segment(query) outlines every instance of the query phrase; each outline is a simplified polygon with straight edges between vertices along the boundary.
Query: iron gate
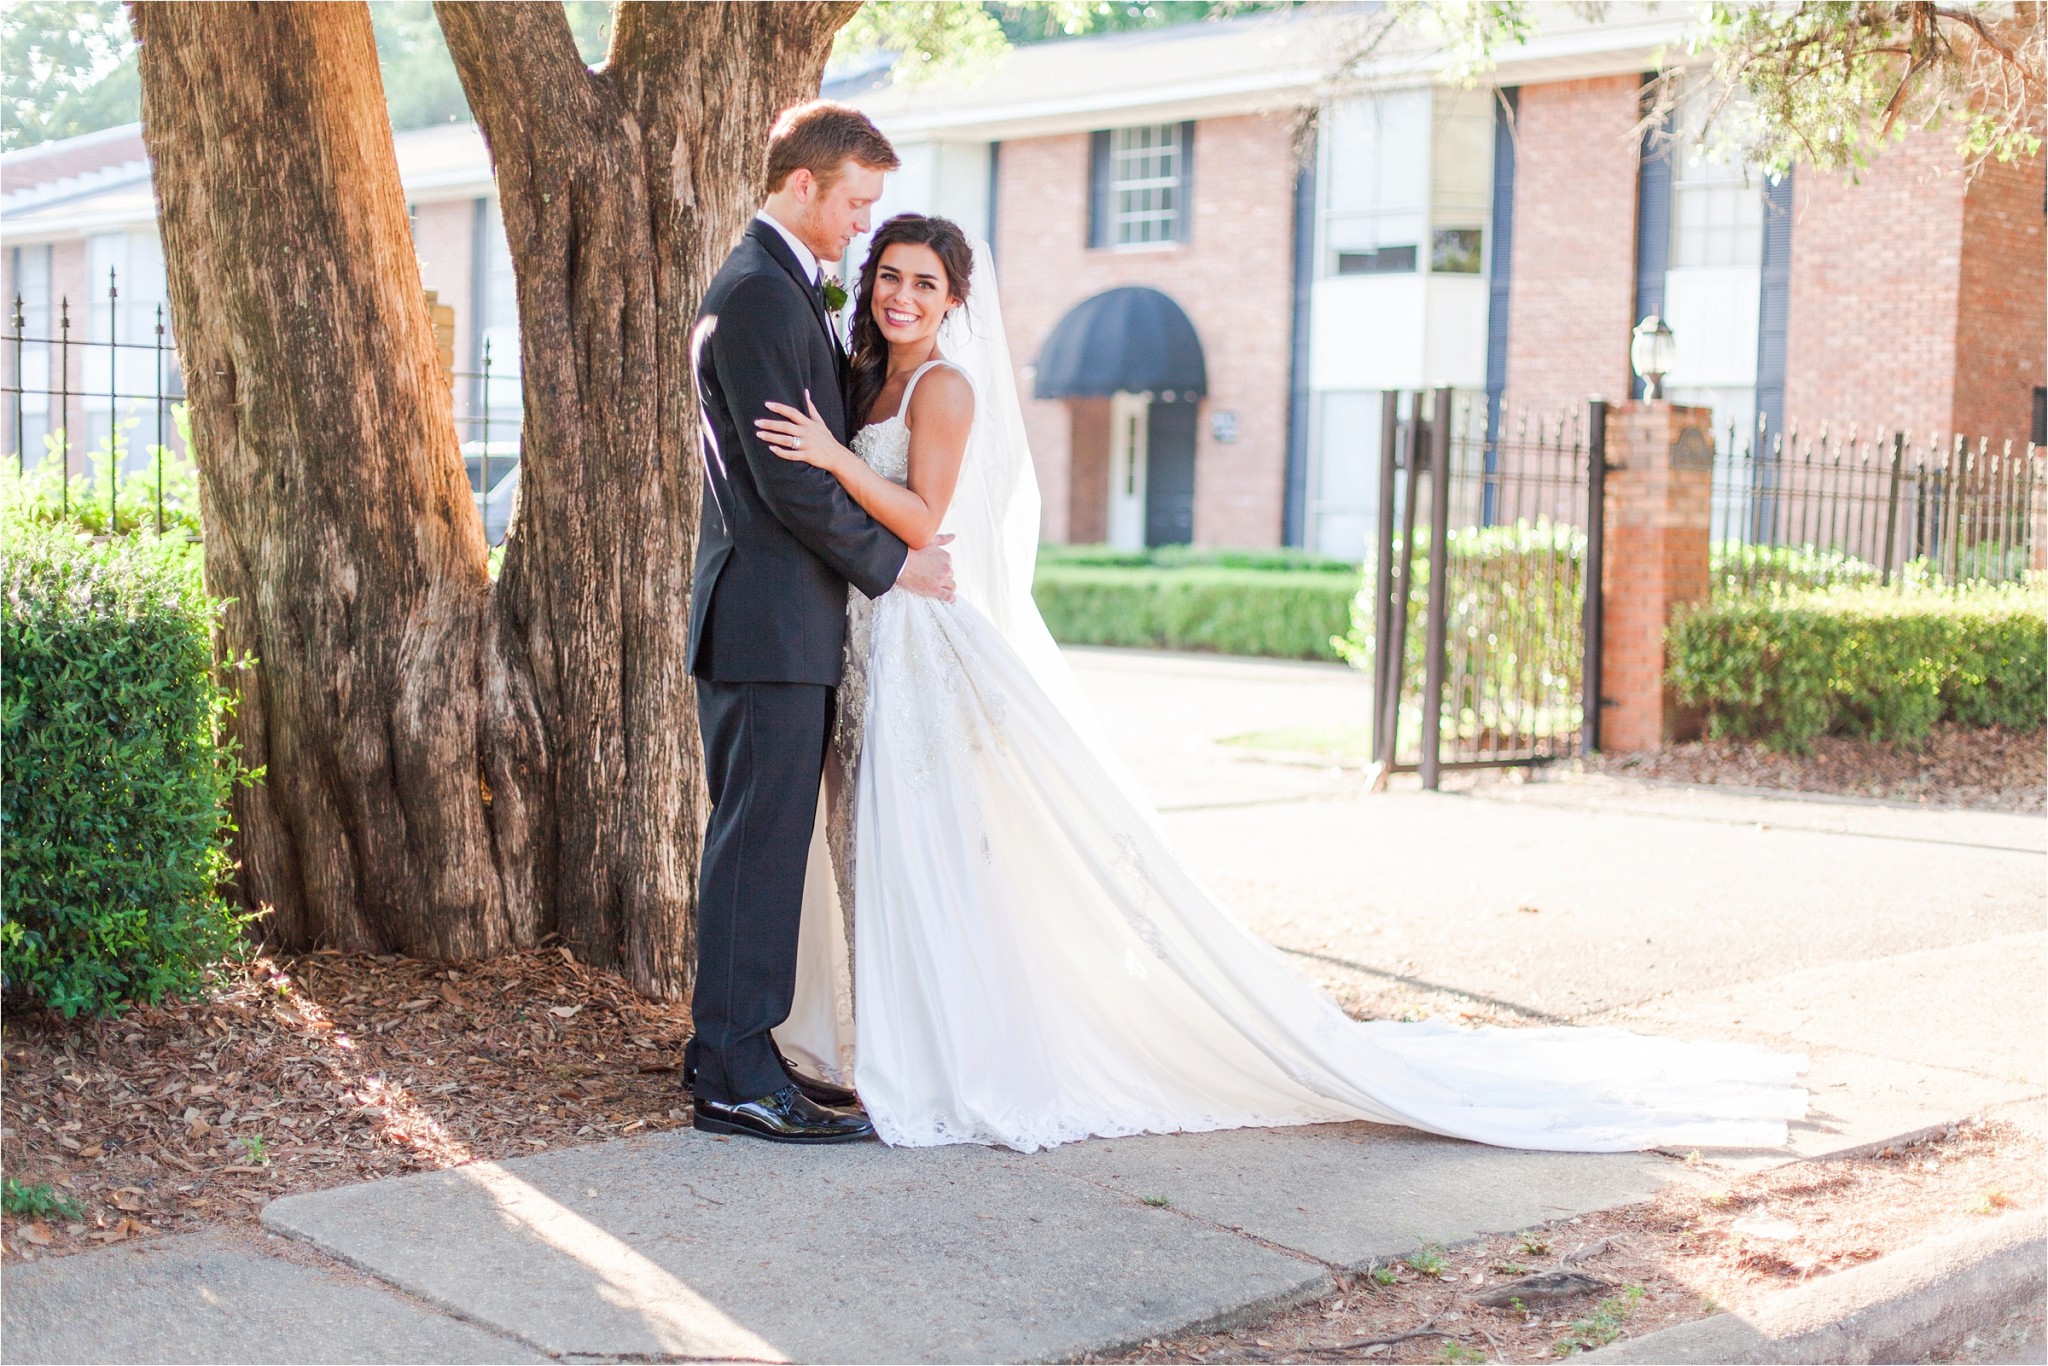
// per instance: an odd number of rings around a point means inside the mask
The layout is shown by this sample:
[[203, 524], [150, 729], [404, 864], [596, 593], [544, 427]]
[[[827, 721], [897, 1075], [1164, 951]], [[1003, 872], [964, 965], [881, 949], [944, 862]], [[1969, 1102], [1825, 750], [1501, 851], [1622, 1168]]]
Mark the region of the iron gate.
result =
[[1598, 745], [1600, 620], [1600, 584], [1606, 404], [1596, 399], [1581, 416], [1520, 422], [1512, 432], [1489, 431], [1486, 398], [1440, 390], [1383, 396], [1375, 572], [1373, 757], [1380, 783], [1392, 772], [1419, 771], [1425, 788], [1436, 789], [1442, 770], [1542, 763], [1591, 751]]

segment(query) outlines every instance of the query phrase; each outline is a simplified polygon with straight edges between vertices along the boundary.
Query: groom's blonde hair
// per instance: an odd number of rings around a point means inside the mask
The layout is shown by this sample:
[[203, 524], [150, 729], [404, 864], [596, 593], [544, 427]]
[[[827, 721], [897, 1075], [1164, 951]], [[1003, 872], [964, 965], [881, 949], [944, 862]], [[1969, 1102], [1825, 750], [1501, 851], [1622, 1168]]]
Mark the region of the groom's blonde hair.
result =
[[901, 163], [891, 144], [866, 115], [848, 105], [820, 99], [792, 107], [779, 115], [770, 133], [767, 158], [766, 193], [771, 195], [782, 189], [789, 176], [799, 169], [809, 169], [821, 190], [830, 188], [849, 159], [873, 171], [894, 171]]

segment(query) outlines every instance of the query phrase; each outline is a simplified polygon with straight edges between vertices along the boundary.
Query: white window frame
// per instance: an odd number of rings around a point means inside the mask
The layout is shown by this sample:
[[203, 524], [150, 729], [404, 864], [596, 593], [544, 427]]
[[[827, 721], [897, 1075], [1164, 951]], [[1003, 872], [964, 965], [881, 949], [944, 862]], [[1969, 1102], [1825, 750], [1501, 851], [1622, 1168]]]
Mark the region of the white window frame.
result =
[[[1112, 248], [1141, 250], [1175, 245], [1184, 240], [1187, 150], [1183, 143], [1184, 128], [1180, 123], [1128, 126], [1111, 130], [1109, 141], [1109, 244]], [[1130, 208], [1126, 196], [1143, 202]]]
[[[1693, 92], [1679, 108], [1672, 154], [1670, 222], [1667, 269], [1760, 267], [1765, 189], [1734, 157], [1714, 161], [1699, 145], [1709, 94], [1705, 88]], [[1739, 131], [1749, 117], [1748, 102], [1737, 98], [1723, 110], [1719, 125]]]
[[[1488, 162], [1484, 183], [1477, 193], [1463, 196], [1446, 195], [1441, 185], [1442, 121], [1453, 113], [1453, 102], [1464, 94], [1438, 86], [1402, 88], [1356, 99], [1384, 101], [1372, 114], [1377, 137], [1393, 137], [1387, 127], [1386, 103], [1419, 98], [1427, 102], [1421, 123], [1427, 131], [1427, 150], [1419, 186], [1397, 187], [1376, 179], [1371, 204], [1336, 205], [1328, 189], [1318, 190], [1318, 272], [1320, 278], [1408, 278], [1438, 275], [1460, 279], [1482, 279], [1490, 276], [1492, 167]], [[1479, 270], [1473, 271], [1442, 270], [1435, 267], [1436, 235], [1441, 230], [1473, 230], [1479, 233]], [[1413, 248], [1414, 265], [1404, 269], [1345, 273], [1340, 267], [1340, 256]], [[1318, 150], [1318, 183], [1325, 188], [1334, 184], [1334, 158], [1339, 154], [1338, 139], [1329, 132], [1337, 126], [1334, 106], [1325, 106]], [[1364, 237], [1376, 245], [1337, 246], [1340, 229], [1371, 225]], [[1414, 238], [1400, 232], [1388, 233], [1381, 226], [1389, 222], [1411, 224]], [[1381, 178], [1385, 175], [1383, 160], [1375, 169]], [[1496, 98], [1489, 89], [1480, 98]]]

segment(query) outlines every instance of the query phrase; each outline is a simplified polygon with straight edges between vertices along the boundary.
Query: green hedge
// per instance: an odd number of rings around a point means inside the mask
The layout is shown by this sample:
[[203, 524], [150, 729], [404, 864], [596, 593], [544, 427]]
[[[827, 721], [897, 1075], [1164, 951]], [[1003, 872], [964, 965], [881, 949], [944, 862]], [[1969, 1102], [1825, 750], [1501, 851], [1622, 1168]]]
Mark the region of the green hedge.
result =
[[211, 965], [237, 946], [241, 921], [220, 895], [228, 870], [226, 801], [241, 766], [219, 737], [226, 700], [213, 678], [209, 634], [215, 610], [199, 586], [197, 548], [184, 540], [131, 537], [96, 543], [61, 527], [14, 521], [0, 541], [0, 736], [7, 768], [0, 786], [0, 830], [4, 830], [4, 907], [0, 907], [0, 972], [9, 999], [42, 1003], [65, 1014], [115, 1014], [130, 1000], [152, 1001], [197, 988]]
[[[1764, 547], [1731, 540], [1713, 545], [1711, 571], [1715, 595], [1880, 586], [1883, 576], [1879, 565], [1834, 549], [1818, 549], [1812, 545]], [[1922, 555], [1894, 567], [1892, 580], [1907, 587], [1931, 588], [1954, 582], [1966, 586], [2006, 583], [2019, 585], [2027, 579], [2030, 554], [2027, 546], [1987, 541], [1961, 547], [1952, 565]]]
[[2048, 709], [2048, 595], [2036, 587], [1982, 587], [1951, 592], [1927, 589], [1834, 589], [1747, 599], [1727, 597], [1679, 618], [1667, 633], [1667, 677], [1682, 704], [1704, 708], [1712, 735], [1756, 737], [1775, 745], [1802, 749], [1814, 736], [1836, 732], [1915, 741], [1939, 721], [2030, 730], [2043, 725]]
[[1193, 650], [1302, 659], [1335, 659], [1332, 638], [1344, 632], [1358, 584], [1358, 571], [1352, 567], [1281, 570], [1210, 566], [1163, 568], [1148, 564], [1063, 563], [1057, 555], [1042, 557], [1034, 583], [1034, 597], [1054, 637], [1066, 643]]
[[1043, 545], [1038, 552], [1039, 567], [1074, 567], [1182, 569], [1203, 568], [1254, 570], [1268, 572], [1298, 572], [1357, 575], [1359, 566], [1351, 561], [1313, 554], [1295, 548], [1200, 548], [1187, 545], [1169, 545], [1131, 552], [1101, 545]]

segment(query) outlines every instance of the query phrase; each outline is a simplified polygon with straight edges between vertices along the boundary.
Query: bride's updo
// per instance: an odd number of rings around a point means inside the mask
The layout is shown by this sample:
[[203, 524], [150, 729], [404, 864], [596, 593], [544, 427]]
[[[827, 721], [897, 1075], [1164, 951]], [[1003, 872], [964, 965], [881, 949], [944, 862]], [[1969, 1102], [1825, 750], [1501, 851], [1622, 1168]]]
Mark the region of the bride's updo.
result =
[[872, 300], [881, 257], [890, 245], [909, 244], [927, 246], [938, 256], [947, 277], [948, 292], [964, 306], [968, 298], [974, 255], [965, 234], [953, 221], [944, 218], [908, 213], [891, 217], [875, 232], [859, 274], [851, 336], [851, 389], [850, 416], [857, 426], [863, 419], [886, 383], [888, 368], [888, 345], [873, 317]]

